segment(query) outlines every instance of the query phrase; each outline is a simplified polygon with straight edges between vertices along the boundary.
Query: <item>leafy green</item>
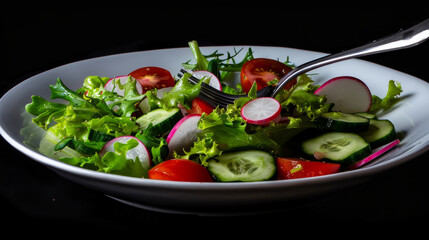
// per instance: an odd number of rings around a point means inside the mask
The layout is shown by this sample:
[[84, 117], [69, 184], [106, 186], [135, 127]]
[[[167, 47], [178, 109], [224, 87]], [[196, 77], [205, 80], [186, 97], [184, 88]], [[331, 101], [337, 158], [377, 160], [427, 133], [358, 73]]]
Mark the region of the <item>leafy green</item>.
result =
[[190, 149], [189, 151], [184, 151], [184, 155], [179, 155], [175, 152], [172, 154], [174, 154], [174, 158], [179, 159], [187, 159], [195, 161], [199, 163], [204, 166], [208, 165], [207, 161], [211, 158], [218, 156], [222, 154], [222, 151], [219, 149], [217, 144], [212, 140], [214, 139], [208, 139], [202, 138], [204, 139], [198, 139]]
[[190, 109], [192, 105], [192, 100], [198, 96], [200, 92], [202, 82], [205, 81], [203, 77], [198, 84], [193, 84], [189, 83], [188, 78], [193, 75], [185, 73], [182, 77], [176, 84], [169, 92], [164, 94], [162, 98], [158, 98], [156, 92], [158, 90], [154, 89], [146, 92], [146, 97], [147, 95], [149, 105], [151, 110], [158, 108], [163, 108], [167, 109], [172, 108], [176, 108], [178, 104], [180, 104], [187, 109]]
[[26, 111], [31, 114], [37, 116], [31, 120], [36, 124], [42, 128], [47, 129], [50, 124], [58, 117], [62, 116], [65, 109], [67, 105], [59, 103], [54, 103], [50, 102], [39, 96], [32, 96], [32, 102], [25, 106]]
[[191, 50], [196, 61], [196, 63], [193, 67], [192, 65], [192, 70], [207, 70], [209, 63], [209, 62], [206, 57], [202, 54], [197, 42], [198, 41], [189, 41], [188, 44]]
[[134, 120], [128, 117], [116, 117], [111, 115], [107, 115], [100, 118], [93, 118], [83, 123], [83, 126], [87, 127], [94, 130], [102, 132], [106, 134], [112, 135], [116, 137], [127, 135], [132, 135], [140, 129]]
[[275, 98], [280, 102], [283, 109], [287, 111], [290, 116], [296, 117], [300, 117], [304, 116], [308, 118], [313, 121], [317, 118], [322, 114], [329, 111], [332, 107], [331, 104], [326, 103], [326, 97], [324, 96], [315, 95], [314, 92], [318, 86], [313, 84], [315, 82], [307, 75], [302, 73], [297, 79], [297, 83], [289, 90], [283, 89]]
[[107, 173], [136, 177], [147, 177], [147, 173], [148, 169], [145, 169], [142, 165], [138, 157], [134, 159], [128, 159], [126, 156], [127, 151], [134, 148], [139, 144], [135, 139], [131, 139], [126, 143], [122, 143], [118, 142], [114, 143], [114, 152], [108, 152], [102, 157], [97, 153], [91, 156], [87, 157], [82, 157], [60, 158], [60, 160], [64, 162], [72, 165]]
[[[234, 53], [227, 52], [227, 57], [223, 59], [219, 58], [225, 54], [217, 52], [217, 50], [211, 54], [207, 55], [203, 55], [196, 40], [188, 42], [188, 44], [196, 62], [192, 64], [190, 60], [182, 64], [183, 68], [194, 70], [205, 70], [209, 71], [218, 76], [219, 80], [224, 81], [230, 79], [234, 72], [239, 72], [244, 63], [254, 58], [252, 49], [250, 47], [247, 52], [241, 61], [237, 62], [234, 58], [241, 52], [243, 48], [237, 51], [234, 47]], [[217, 66], [213, 68], [211, 64]]]
[[84, 92], [87, 99], [98, 107], [107, 111], [113, 112], [115, 115], [125, 117], [131, 117], [134, 112], [138, 110], [135, 108], [136, 103], [143, 99], [146, 95], [140, 95], [137, 90], [136, 85], [136, 80], [130, 77], [128, 79], [126, 83], [122, 85], [119, 81], [115, 82], [117, 88], [124, 89], [124, 96], [120, 96], [115, 92], [105, 90], [104, 87], [105, 79], [97, 76], [90, 76], [85, 79], [84, 86], [77, 92]]
[[399, 101], [400, 101], [400, 95], [403, 90], [401, 84], [392, 80], [390, 80], [388, 84], [388, 87], [387, 92], [384, 98], [381, 98], [375, 95], [372, 96], [372, 104], [370, 109], [369, 112], [374, 114], [380, 111], [384, 111], [389, 109], [390, 108]]
[[138, 132], [135, 136], [136, 137], [150, 150], [151, 154], [152, 161], [156, 164], [160, 163], [166, 159], [169, 153], [169, 150], [168, 145], [166, 141], [163, 137], [157, 138], [159, 137], [156, 137], [152, 130], [154, 125], [150, 124], [149, 125], [146, 129], [145, 129]]

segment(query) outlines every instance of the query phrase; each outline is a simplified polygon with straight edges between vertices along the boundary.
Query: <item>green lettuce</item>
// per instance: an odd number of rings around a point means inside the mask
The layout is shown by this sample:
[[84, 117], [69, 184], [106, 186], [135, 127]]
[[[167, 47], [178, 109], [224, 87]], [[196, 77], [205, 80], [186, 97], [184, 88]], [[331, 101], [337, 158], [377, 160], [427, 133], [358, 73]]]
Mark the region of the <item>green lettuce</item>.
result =
[[150, 152], [152, 161], [155, 165], [160, 163], [166, 159], [169, 153], [169, 150], [168, 145], [166, 141], [163, 137], [156, 137], [152, 130], [154, 125], [150, 124], [149, 125], [146, 129], [142, 130], [141, 130], [134, 136], [136, 137], [147, 147]]
[[381, 98], [375, 95], [372, 96], [372, 104], [370, 109], [369, 112], [374, 114], [380, 112], [380, 111], [384, 111], [389, 109], [398, 102], [400, 101], [400, 95], [403, 90], [401, 84], [392, 80], [390, 80], [388, 84], [388, 87], [387, 92], [384, 98]]
[[316, 120], [320, 115], [331, 110], [332, 106], [331, 104], [326, 103], [326, 96], [315, 95], [314, 92], [318, 87], [317, 85], [314, 85], [314, 81], [306, 74], [301, 74], [297, 79], [297, 83], [289, 90], [283, 89], [275, 98], [281, 103], [282, 109], [286, 110], [288, 115], [294, 117], [304, 117], [308, 118], [312, 121]]
[[135, 177], [147, 177], [147, 173], [148, 169], [145, 169], [142, 165], [138, 157], [134, 159], [128, 159], [126, 156], [127, 151], [134, 148], [138, 145], [138, 141], [131, 139], [126, 143], [122, 143], [118, 142], [114, 143], [114, 152], [108, 152], [102, 157], [97, 153], [91, 156], [86, 157], [82, 157], [60, 158], [60, 160], [71, 165], [102, 172]]
[[126, 83], [122, 85], [119, 81], [115, 82], [116, 86], [117, 87], [124, 90], [124, 96], [120, 96], [115, 92], [108, 91], [104, 89], [105, 78], [101, 78], [97, 76], [88, 76], [85, 80], [82, 88], [78, 89], [77, 92], [84, 93], [84, 97], [90, 102], [94, 104], [98, 107], [107, 111], [111, 111], [117, 116], [127, 117], [131, 117], [133, 113], [137, 111], [135, 105], [145, 97], [145, 95], [140, 95], [137, 90], [136, 85], [136, 80], [131, 77], [129, 77]]
[[54, 103], [50, 102], [39, 96], [31, 96], [32, 102], [25, 106], [25, 110], [29, 113], [35, 116], [32, 120], [35, 124], [45, 129], [47, 129], [52, 122], [58, 117], [62, 116], [67, 106], [67, 105], [59, 103]]
[[149, 105], [151, 110], [158, 108], [165, 108], [167, 109], [172, 108], [176, 108], [179, 104], [186, 108], [186, 109], [190, 109], [192, 105], [192, 100], [198, 96], [200, 92], [202, 82], [205, 81], [203, 77], [198, 84], [191, 84], [188, 80], [191, 74], [185, 73], [182, 77], [170, 91], [164, 94], [162, 98], [158, 98], [156, 92], [158, 90], [154, 89], [146, 92], [146, 97], [147, 95]]

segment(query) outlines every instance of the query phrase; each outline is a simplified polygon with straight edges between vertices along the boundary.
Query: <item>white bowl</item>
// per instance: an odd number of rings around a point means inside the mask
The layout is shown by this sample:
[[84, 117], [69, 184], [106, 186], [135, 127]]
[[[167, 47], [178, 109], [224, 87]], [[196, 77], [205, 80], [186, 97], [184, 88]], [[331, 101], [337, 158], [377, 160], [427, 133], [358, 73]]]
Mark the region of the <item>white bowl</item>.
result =
[[[398, 146], [381, 157], [359, 169], [330, 175], [302, 179], [241, 183], [200, 183], [163, 181], [128, 177], [103, 173], [72, 166], [40, 154], [34, 147], [24, 144], [20, 131], [23, 126], [24, 105], [31, 102], [31, 95], [39, 95], [47, 99], [51, 98], [48, 85], [54, 84], [58, 76], [71, 89], [78, 89], [86, 76], [95, 75], [110, 77], [129, 73], [133, 70], [145, 66], [158, 66], [168, 69], [173, 74], [178, 73], [182, 63], [194, 58], [189, 48], [177, 48], [128, 53], [101, 57], [72, 63], [41, 73], [22, 82], [6, 93], [0, 100], [0, 133], [11, 145], [29, 157], [40, 163], [45, 165], [66, 178], [103, 193], [128, 204], [156, 211], [221, 215], [239, 213], [250, 213], [281, 208], [285, 203], [301, 201], [311, 201], [311, 197], [331, 193], [362, 182], [379, 173], [410, 160], [428, 149], [429, 141], [429, 111], [423, 111], [429, 101], [429, 84], [415, 77], [375, 64], [355, 59], [342, 62], [314, 70], [313, 78], [319, 85], [331, 78], [342, 75], [354, 76], [364, 81], [375, 95], [384, 96], [387, 89], [388, 81], [392, 79], [401, 82], [403, 89], [403, 100], [382, 117], [390, 119], [403, 138]], [[287, 56], [297, 65], [324, 55], [323, 53], [287, 48], [275, 47], [250, 46], [254, 51], [254, 56], [278, 59], [285, 62]], [[208, 54], [217, 49], [221, 52], [233, 51], [234, 47], [230, 46], [202, 47], [203, 53]], [[249, 46], [235, 46], [238, 49], [243, 47], [243, 55]]]

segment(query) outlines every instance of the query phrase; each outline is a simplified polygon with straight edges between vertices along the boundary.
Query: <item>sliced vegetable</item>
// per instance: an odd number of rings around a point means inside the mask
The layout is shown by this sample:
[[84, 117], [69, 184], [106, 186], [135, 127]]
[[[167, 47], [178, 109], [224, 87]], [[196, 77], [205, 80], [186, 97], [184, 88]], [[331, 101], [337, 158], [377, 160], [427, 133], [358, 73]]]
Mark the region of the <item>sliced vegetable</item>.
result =
[[339, 112], [330, 112], [326, 113], [323, 113], [317, 120], [318, 125], [321, 129], [325, 130], [343, 132], [363, 132], [368, 130], [369, 126], [370, 120], [367, 118], [352, 114]]
[[[125, 75], [121, 75], [123, 76], [118, 76], [110, 79], [104, 86], [105, 90], [113, 92], [116, 92], [118, 95], [123, 96], [125, 91], [122, 85], [125, 85], [130, 77], [131, 76]], [[136, 84], [136, 88], [138, 93], [141, 94], [143, 93], [143, 90], [141, 85], [140, 84]], [[117, 83], [119, 82], [120, 84]]]
[[101, 150], [99, 154], [101, 158], [102, 157], [110, 152], [114, 153], [118, 147], [117, 144], [128, 144], [130, 140], [131, 141], [135, 141], [137, 142], [136, 146], [130, 149], [127, 149], [125, 156], [126, 156], [126, 159], [135, 160], [133, 161], [139, 160], [143, 168], [147, 170], [150, 168], [151, 164], [150, 154], [148, 150], [144, 144], [137, 138], [133, 136], [122, 136], [114, 139], [105, 144], [105, 145]]
[[220, 81], [216, 75], [211, 72], [203, 70], [198, 70], [200, 71], [194, 71], [192, 74], [192, 76], [197, 77], [195, 78], [201, 79], [204, 77], [208, 78], [209, 80], [209, 85], [216, 89], [220, 91], [222, 91], [222, 87]]
[[377, 119], [377, 116], [374, 114], [366, 112], [362, 112], [360, 113], [354, 113], [354, 115], [360, 116], [370, 119]]
[[360, 136], [354, 133], [330, 132], [304, 141], [301, 145], [303, 152], [307, 154], [312, 155], [318, 160], [325, 160], [347, 165], [352, 164], [362, 159], [367, 156], [371, 153], [371, 149], [369, 144]]
[[393, 141], [398, 138], [393, 124], [388, 120], [376, 120], [372, 119], [369, 123], [369, 128], [366, 132], [360, 133], [358, 134], [361, 136], [369, 143], [370, 143], [371, 148], [374, 149]]
[[[241, 83], [243, 89], [247, 94], [255, 81], [257, 84], [257, 90], [267, 87], [269, 83], [275, 79], [279, 80], [290, 71], [293, 69], [282, 62], [276, 60], [264, 58], [254, 58], [244, 63], [242, 67], [240, 75]], [[285, 89], [290, 89], [296, 82], [296, 80], [286, 83]]]
[[384, 145], [372, 151], [372, 154], [362, 160], [355, 163], [346, 167], [346, 170], [351, 170], [356, 169], [370, 162], [388, 151], [400, 143], [400, 139], [396, 139], [391, 142]]
[[209, 104], [200, 98], [198, 97], [194, 99], [193, 98], [191, 109], [187, 110], [188, 109], [184, 110], [189, 114], [200, 114], [200, 115], [204, 113], [208, 115], [209, 114], [215, 109]]
[[103, 132], [91, 129], [89, 133], [88, 139], [92, 141], [99, 142], [106, 142], [111, 140], [115, 138], [116, 137], [110, 134], [104, 133]]
[[309, 177], [325, 175], [339, 172], [341, 165], [334, 163], [326, 163], [322, 162], [305, 160], [298, 158], [276, 158], [277, 173], [277, 177], [279, 180], [288, 179], [304, 178]]
[[145, 67], [134, 70], [128, 75], [134, 78], [139, 82], [143, 89], [143, 93], [154, 88], [161, 89], [161, 88], [172, 87], [175, 85], [175, 81], [170, 72], [164, 68], [149, 66], [151, 67]]
[[170, 153], [171, 154], [174, 150], [178, 154], [183, 154], [184, 149], [186, 152], [193, 144], [197, 139], [197, 134], [201, 131], [198, 127], [198, 122], [200, 119], [201, 115], [197, 114], [191, 114], [184, 117], [178, 122], [175, 125], [168, 135], [166, 139]]
[[268, 123], [272, 122], [276, 120], [280, 120], [281, 106], [279, 102], [275, 99], [270, 97], [260, 97], [262, 98], [257, 98], [250, 101], [243, 106], [241, 110], [241, 116], [247, 123], [260, 125], [264, 125]]
[[328, 103], [334, 103], [333, 111], [338, 111], [347, 113], [366, 112], [370, 110], [372, 102], [372, 96], [370, 91], [366, 84], [362, 81], [354, 77], [348, 76], [342, 76], [331, 79], [320, 86], [314, 93], [318, 95], [326, 95]]
[[162, 135], [166, 133], [171, 130], [174, 126], [183, 116], [181, 110], [178, 108], [165, 109], [163, 108], [158, 108], [140, 117], [136, 121], [136, 123], [139, 124], [141, 129], [146, 129], [150, 124], [154, 125], [152, 131], [154, 135]]
[[193, 161], [185, 159], [172, 159], [163, 162], [150, 169], [148, 173], [150, 179], [165, 180], [174, 181], [197, 182], [212, 182], [213, 180], [206, 168], [199, 164]]
[[208, 170], [215, 176], [217, 180], [224, 182], [231, 182], [240, 181], [245, 182], [256, 181], [260, 181], [272, 179], [276, 172], [275, 159], [270, 153], [264, 151], [254, 150], [250, 150], [246, 151], [241, 151], [225, 153], [222, 154], [215, 159], [208, 160]]
[[55, 145], [54, 150], [57, 151], [61, 150], [68, 146], [69, 147], [84, 155], [92, 155], [100, 151], [105, 143], [106, 142], [97, 142], [89, 141], [85, 142], [79, 141], [71, 137], [69, 138], [65, 138], [63, 139]]

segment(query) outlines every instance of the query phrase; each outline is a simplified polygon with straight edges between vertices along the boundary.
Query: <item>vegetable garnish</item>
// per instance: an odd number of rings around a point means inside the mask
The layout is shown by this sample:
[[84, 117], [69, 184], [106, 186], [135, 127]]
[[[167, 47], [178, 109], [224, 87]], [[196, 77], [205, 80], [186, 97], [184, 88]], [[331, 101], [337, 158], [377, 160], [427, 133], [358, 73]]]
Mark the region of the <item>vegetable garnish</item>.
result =
[[[273, 59], [255, 58], [253, 50], [234, 49], [232, 53], [221, 53], [216, 51], [205, 56], [196, 41], [190, 41], [189, 46], [194, 58], [181, 65], [189, 70], [178, 80], [166, 69], [153, 66], [142, 67], [127, 74], [108, 77], [90, 76], [84, 79], [82, 87], [74, 91], [70, 89], [58, 78], [54, 85], [49, 86], [52, 99], [63, 99], [66, 103], [53, 103], [39, 96], [31, 96], [32, 102], [26, 105], [25, 110], [33, 115], [32, 122], [39, 128], [47, 131], [38, 148], [41, 153], [71, 165], [96, 171], [133, 177], [175, 181], [226, 182], [267, 181], [320, 176], [358, 168], [396, 146], [399, 142], [393, 123], [386, 119], [377, 119], [384, 112], [400, 101], [401, 85], [391, 79], [386, 94], [383, 98], [373, 95], [363, 81], [353, 77], [343, 76], [329, 80], [321, 86], [316, 85], [309, 75], [303, 74], [277, 94], [275, 98], [257, 97], [256, 90], [278, 83], [279, 78], [295, 67], [288, 58], [283, 62]], [[224, 108], [211, 106], [198, 97], [204, 81], [220, 90], [232, 94], [248, 94]], [[241, 73], [241, 83], [234, 85], [231, 80], [237, 73]], [[201, 80], [197, 85], [187, 81], [193, 74]], [[355, 94], [353, 99], [347, 99], [348, 94], [340, 94], [339, 88]], [[359, 91], [352, 90], [358, 85]]]

